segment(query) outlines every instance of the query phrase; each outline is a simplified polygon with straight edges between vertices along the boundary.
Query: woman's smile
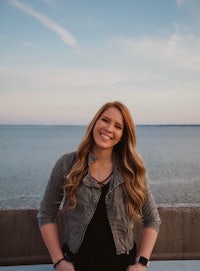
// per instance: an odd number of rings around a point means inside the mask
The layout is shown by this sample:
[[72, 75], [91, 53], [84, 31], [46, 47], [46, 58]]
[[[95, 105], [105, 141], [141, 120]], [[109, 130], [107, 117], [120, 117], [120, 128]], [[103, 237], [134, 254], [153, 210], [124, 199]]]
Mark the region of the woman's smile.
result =
[[106, 134], [101, 132], [100, 135], [103, 139], [109, 140], [113, 139], [111, 137]]

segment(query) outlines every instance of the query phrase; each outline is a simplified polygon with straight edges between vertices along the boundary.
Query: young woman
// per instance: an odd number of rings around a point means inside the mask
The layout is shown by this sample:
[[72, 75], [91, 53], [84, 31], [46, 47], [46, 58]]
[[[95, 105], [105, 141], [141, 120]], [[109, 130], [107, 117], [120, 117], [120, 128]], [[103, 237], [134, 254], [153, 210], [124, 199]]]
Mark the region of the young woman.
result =
[[[156, 241], [160, 223], [160, 218], [148, 184], [145, 167], [142, 160], [136, 151], [136, 135], [134, 123], [130, 113], [126, 106], [120, 102], [116, 101], [107, 103], [100, 108], [90, 123], [76, 152], [64, 154], [55, 164], [42, 201], [37, 216], [42, 236], [51, 257], [54, 267], [58, 271], [143, 271], [147, 268], [152, 251]], [[63, 203], [64, 228], [63, 243], [60, 244], [57, 231], [56, 218], [61, 202]], [[143, 228], [139, 247], [136, 249], [134, 226], [138, 221], [143, 221]]]

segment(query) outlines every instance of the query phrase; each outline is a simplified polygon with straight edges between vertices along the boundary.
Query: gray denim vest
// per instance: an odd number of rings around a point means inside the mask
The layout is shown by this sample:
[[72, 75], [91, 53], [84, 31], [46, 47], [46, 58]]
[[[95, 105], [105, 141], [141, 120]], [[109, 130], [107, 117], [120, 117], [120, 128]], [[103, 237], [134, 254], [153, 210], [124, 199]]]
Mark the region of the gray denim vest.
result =
[[[83, 240], [87, 227], [91, 220], [96, 209], [101, 193], [101, 189], [99, 186], [88, 173], [83, 179], [76, 193], [76, 201], [77, 201], [75, 209], [71, 210], [67, 208], [70, 202], [68, 198], [66, 198], [63, 205], [64, 225], [64, 241], [68, 246], [72, 253], [77, 253]], [[110, 181], [109, 189], [105, 198], [106, 209], [109, 222], [113, 236], [117, 254], [128, 253], [133, 248], [134, 242], [134, 222], [128, 214], [126, 199], [126, 195], [123, 184], [124, 182], [123, 178], [118, 171], [116, 166], [114, 166], [112, 177]], [[56, 214], [60, 205], [58, 202], [61, 202], [63, 195], [61, 187], [64, 181], [65, 177], [68, 173], [75, 157], [75, 153], [71, 153], [60, 158], [53, 169], [48, 185], [37, 216], [40, 227], [41, 226], [47, 223], [55, 222]], [[160, 220], [158, 212], [150, 190], [148, 188], [148, 195], [142, 211], [143, 215], [144, 226], [153, 228], [157, 231], [159, 230]]]
[[[77, 191], [76, 196], [77, 203], [76, 204], [76, 208], [73, 210], [66, 209], [68, 203], [67, 199], [63, 207], [64, 217], [64, 226], [65, 224], [64, 238], [70, 249], [73, 253], [77, 253], [80, 246], [84, 237], [87, 227], [93, 216], [95, 212], [99, 199], [101, 195], [101, 189], [95, 181], [88, 174], [83, 180]], [[123, 185], [123, 179], [116, 170], [114, 170], [107, 195], [106, 194], [105, 201], [108, 218], [115, 244], [117, 254], [121, 254], [129, 251], [133, 246], [134, 241], [133, 234], [133, 223], [129, 221], [129, 217], [127, 211], [127, 207]], [[101, 225], [99, 225], [99, 230], [101, 230]]]

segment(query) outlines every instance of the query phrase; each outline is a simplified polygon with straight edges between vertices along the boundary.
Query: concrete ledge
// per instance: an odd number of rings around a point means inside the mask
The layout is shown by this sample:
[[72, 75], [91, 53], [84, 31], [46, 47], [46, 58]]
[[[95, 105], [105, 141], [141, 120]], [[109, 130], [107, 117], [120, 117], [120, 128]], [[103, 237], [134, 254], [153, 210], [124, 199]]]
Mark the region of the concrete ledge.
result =
[[[184, 260], [182, 261], [152, 261], [150, 262], [150, 266], [148, 269], [148, 271], [172, 271], [170, 270], [177, 271], [199, 271], [200, 269], [200, 261], [196, 260]], [[45, 264], [41, 265], [28, 265], [12, 266], [8, 266], [0, 267], [0, 271], [49, 271], [54, 270], [52, 265], [48, 264]]]
[[[51, 261], [40, 234], [36, 218], [37, 210], [26, 210], [0, 210], [0, 238], [1, 242], [0, 251], [0, 265], [4, 266], [15, 265], [49, 264]], [[162, 222], [158, 239], [151, 258], [153, 260], [183, 260], [200, 259], [200, 236], [199, 232], [200, 218], [200, 206], [182, 206], [176, 207], [172, 206], [158, 207]], [[59, 231], [61, 240], [62, 232], [62, 215], [60, 211], [58, 217]], [[135, 233], [138, 240], [139, 238], [141, 229], [139, 225], [135, 228]]]

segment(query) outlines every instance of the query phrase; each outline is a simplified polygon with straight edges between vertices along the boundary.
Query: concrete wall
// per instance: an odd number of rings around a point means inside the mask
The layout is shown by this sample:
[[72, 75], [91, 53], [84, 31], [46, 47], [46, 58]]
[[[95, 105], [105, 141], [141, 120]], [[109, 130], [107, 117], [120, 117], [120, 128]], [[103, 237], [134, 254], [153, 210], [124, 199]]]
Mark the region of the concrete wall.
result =
[[[11, 265], [34, 264], [51, 263], [50, 258], [41, 238], [40, 232], [38, 228], [36, 217], [37, 210], [0, 210], [0, 265]], [[190, 259], [200, 259], [200, 206], [193, 206], [191, 207], [183, 206], [181, 207], [159, 207], [159, 211], [162, 221], [159, 236], [151, 258], [153, 260], [167, 260]], [[62, 236], [62, 214], [59, 213], [58, 218], [60, 237]], [[139, 225], [136, 228], [136, 234], [138, 240], [139, 238], [141, 229]]]

